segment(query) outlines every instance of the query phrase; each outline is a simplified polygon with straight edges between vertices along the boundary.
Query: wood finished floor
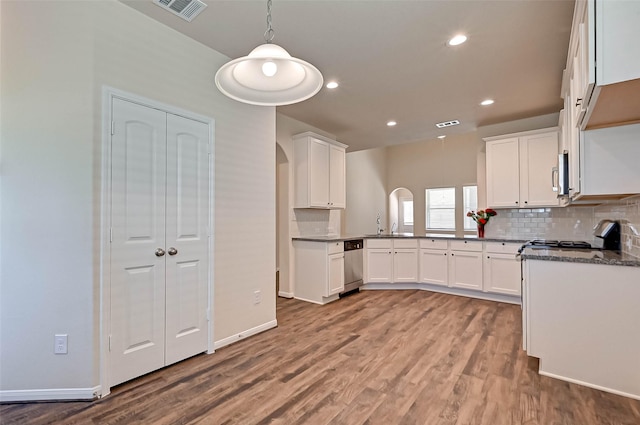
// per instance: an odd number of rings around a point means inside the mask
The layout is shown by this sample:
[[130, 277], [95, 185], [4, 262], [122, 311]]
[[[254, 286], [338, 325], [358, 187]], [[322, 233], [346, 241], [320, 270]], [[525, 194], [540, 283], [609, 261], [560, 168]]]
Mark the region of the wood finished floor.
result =
[[308, 424], [386, 424], [559, 424], [578, 425], [601, 424], [640, 424], [640, 402], [538, 375], [536, 360], [527, 357], [521, 349], [520, 306], [419, 291], [365, 291], [325, 306], [319, 306], [295, 300], [278, 299], [277, 312], [279, 327], [221, 349], [212, 355], [201, 355], [114, 388], [110, 397], [92, 402], [0, 404], [0, 423], [5, 424]]

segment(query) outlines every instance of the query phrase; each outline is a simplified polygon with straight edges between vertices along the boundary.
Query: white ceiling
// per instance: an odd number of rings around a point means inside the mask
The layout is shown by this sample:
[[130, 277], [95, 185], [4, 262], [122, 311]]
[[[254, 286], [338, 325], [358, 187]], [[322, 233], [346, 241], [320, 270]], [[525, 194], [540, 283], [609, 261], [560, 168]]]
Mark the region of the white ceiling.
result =
[[[291, 55], [312, 62], [323, 74], [326, 81], [336, 79], [341, 86], [334, 90], [324, 88], [314, 97], [298, 104], [277, 108], [279, 112], [333, 134], [352, 151], [434, 138], [441, 134], [465, 133], [482, 126], [556, 112], [561, 109], [560, 86], [567, 53], [574, 4], [574, 0], [416, 0], [412, 1], [348, 0], [273, 0], [272, 17], [276, 43], [288, 50]], [[147, 0], [121, 0], [126, 4], [232, 58], [244, 56], [264, 41], [263, 36], [266, 26], [266, 1], [241, 0], [227, 1], [203, 0], [209, 6], [189, 24]], [[466, 33], [469, 41], [457, 47], [448, 47], [445, 42], [456, 33]], [[459, 119], [462, 125], [443, 130], [436, 129], [435, 123]], [[483, 107], [478, 104], [485, 98], [495, 98], [495, 105]], [[397, 126], [391, 128], [386, 126], [388, 120], [397, 120]]]

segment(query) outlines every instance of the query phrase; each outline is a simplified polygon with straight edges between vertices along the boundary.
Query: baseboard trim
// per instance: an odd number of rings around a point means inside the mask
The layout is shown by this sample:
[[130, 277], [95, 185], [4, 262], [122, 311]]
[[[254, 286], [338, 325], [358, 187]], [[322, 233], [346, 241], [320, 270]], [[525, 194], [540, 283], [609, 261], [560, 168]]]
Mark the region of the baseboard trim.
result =
[[91, 400], [96, 399], [100, 396], [101, 390], [100, 385], [92, 388], [73, 388], [51, 389], [16, 390], [6, 390], [0, 391], [0, 402], [38, 401], [67, 400]]
[[279, 297], [288, 298], [294, 298], [294, 294], [290, 292], [279, 291], [278, 294]]
[[493, 301], [521, 305], [521, 298], [518, 296], [512, 296], [500, 294], [489, 293], [435, 285], [416, 283], [368, 283], [359, 288], [362, 290], [423, 290], [435, 292]]
[[625, 392], [582, 381], [543, 371], [539, 369], [539, 374], [548, 377], [580, 385], [602, 391], [630, 398], [637, 400], [640, 400], [640, 395]]
[[224, 347], [238, 341], [245, 339], [249, 337], [273, 328], [277, 327], [277, 320], [273, 320], [245, 331], [222, 339], [214, 342], [214, 350]]

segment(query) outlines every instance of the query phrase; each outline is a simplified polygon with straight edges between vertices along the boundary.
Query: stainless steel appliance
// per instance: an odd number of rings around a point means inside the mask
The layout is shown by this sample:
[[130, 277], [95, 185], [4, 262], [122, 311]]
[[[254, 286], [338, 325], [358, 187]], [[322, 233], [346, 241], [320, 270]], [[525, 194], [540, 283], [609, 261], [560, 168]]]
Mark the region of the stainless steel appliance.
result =
[[610, 220], [601, 220], [594, 228], [594, 235], [597, 239], [597, 243], [601, 249], [620, 251], [621, 249], [620, 224], [619, 222]]
[[[567, 151], [563, 151], [565, 152], [559, 154], [558, 161], [558, 165], [557, 169], [553, 169], [552, 174], [553, 190], [557, 192], [557, 196], [560, 198], [561, 197], [569, 196], [569, 155]], [[557, 182], [556, 179], [556, 175], [557, 177]]]
[[344, 270], [345, 278], [344, 291], [339, 295], [345, 295], [348, 293], [359, 291], [359, 287], [363, 285], [363, 239], [356, 239], [354, 240], [348, 240], [344, 241]]

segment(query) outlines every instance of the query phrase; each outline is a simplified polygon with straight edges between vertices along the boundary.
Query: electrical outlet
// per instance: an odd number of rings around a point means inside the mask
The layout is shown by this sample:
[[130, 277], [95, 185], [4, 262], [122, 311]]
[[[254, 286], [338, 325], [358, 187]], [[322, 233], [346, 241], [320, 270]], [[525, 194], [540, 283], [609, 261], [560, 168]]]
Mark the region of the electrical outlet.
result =
[[260, 290], [256, 290], [255, 292], [254, 290], [254, 304], [260, 304], [262, 299], [261, 295], [261, 291]]
[[68, 352], [68, 335], [66, 334], [56, 334], [54, 337], [54, 354], [67, 354]]

